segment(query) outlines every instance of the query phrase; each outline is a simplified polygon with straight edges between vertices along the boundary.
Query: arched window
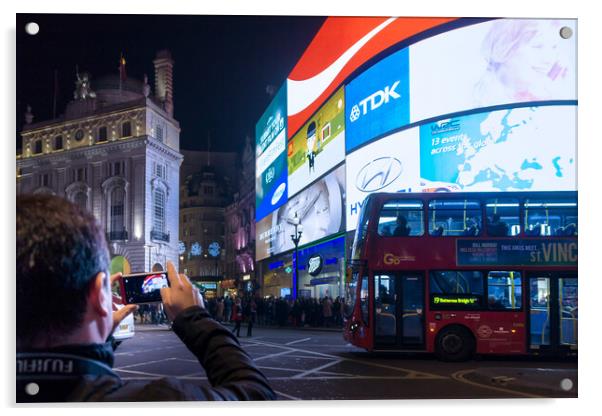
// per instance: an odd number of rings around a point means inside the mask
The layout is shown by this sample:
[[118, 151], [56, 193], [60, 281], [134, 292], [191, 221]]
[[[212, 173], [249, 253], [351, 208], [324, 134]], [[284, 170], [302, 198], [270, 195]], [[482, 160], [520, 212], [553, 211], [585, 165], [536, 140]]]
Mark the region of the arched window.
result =
[[87, 202], [88, 198], [86, 193], [82, 191], [75, 193], [74, 200], [75, 204], [79, 206], [82, 210], [87, 210]]
[[165, 229], [165, 192], [159, 188], [154, 191], [153, 224], [154, 231], [160, 233], [164, 233]]
[[111, 191], [110, 200], [110, 222], [109, 220], [110, 227], [111, 239], [124, 239], [122, 238], [118, 238], [118, 233], [123, 233], [125, 230], [125, 220], [124, 216], [125, 212], [125, 190], [120, 187], [116, 187]]

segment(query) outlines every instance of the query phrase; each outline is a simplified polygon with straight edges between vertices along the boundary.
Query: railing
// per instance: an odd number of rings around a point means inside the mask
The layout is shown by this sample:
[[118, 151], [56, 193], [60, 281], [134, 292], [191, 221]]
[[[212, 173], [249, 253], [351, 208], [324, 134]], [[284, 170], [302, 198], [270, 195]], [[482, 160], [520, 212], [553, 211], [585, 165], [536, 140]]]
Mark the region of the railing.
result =
[[150, 236], [152, 241], [153, 240], [167, 242], [171, 241], [170, 240], [170, 234], [168, 233], [163, 232], [154, 230], [151, 230]]
[[124, 230], [122, 231], [111, 231], [107, 233], [107, 237], [109, 241], [123, 241], [128, 240], [128, 231]]

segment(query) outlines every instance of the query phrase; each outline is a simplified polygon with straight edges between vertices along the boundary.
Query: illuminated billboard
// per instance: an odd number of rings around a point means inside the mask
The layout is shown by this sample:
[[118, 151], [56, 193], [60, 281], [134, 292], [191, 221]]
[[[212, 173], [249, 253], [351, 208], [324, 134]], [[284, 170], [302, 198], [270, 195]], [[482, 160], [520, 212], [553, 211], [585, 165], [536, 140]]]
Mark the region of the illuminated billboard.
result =
[[350, 83], [345, 89], [346, 109], [346, 152], [350, 152], [363, 143], [394, 129], [409, 124], [409, 74], [408, 49], [406, 48], [391, 55], [365, 71]]
[[324, 105], [315, 115], [310, 118], [296, 135], [289, 141], [287, 149], [289, 198], [319, 178], [339, 163], [343, 161], [345, 156], [345, 134], [344, 89], [340, 88]]
[[433, 31], [444, 31], [446, 23], [457, 26], [468, 25], [484, 20], [472, 18], [424, 17], [359, 17], [338, 16], [328, 17], [287, 78], [287, 101], [289, 137], [297, 132], [301, 126], [352, 73], [371, 59], [388, 48], [406, 39], [427, 36]]
[[256, 259], [260, 260], [294, 248], [291, 237], [294, 233], [293, 219], [296, 214], [303, 229], [299, 245], [303, 245], [345, 230], [343, 213], [344, 205], [345, 179], [345, 167], [342, 165], [292, 198], [284, 205], [257, 223], [256, 228]]
[[576, 105], [513, 108], [442, 120], [420, 126], [420, 172], [423, 180], [444, 183], [463, 191], [547, 191], [576, 190]]
[[419, 191], [420, 167], [419, 155], [420, 151], [419, 140], [419, 128], [414, 128], [396, 133], [371, 143], [348, 155], [346, 159], [346, 216], [347, 232], [356, 229], [359, 214], [366, 196], [375, 192], [406, 192]]
[[256, 220], [260, 220], [287, 201], [287, 180], [286, 137], [286, 84], [278, 92], [270, 105], [258, 122], [256, 128]]
[[473, 109], [515, 103], [577, 99], [576, 80], [576, 20], [538, 19], [499, 19], [456, 29], [419, 41], [409, 47], [411, 101], [410, 106], [411, 122], [418, 122], [431, 118]]

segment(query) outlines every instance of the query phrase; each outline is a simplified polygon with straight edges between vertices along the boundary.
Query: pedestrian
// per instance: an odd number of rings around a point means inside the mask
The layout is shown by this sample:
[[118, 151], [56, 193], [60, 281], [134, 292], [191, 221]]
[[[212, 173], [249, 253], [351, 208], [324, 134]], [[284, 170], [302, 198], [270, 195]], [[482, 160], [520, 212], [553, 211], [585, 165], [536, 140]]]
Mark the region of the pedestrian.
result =
[[324, 324], [326, 327], [330, 327], [331, 325], [332, 318], [333, 314], [332, 306], [332, 302], [328, 296], [325, 296], [322, 302], [323, 310]]
[[[198, 360], [211, 385], [197, 385], [174, 377], [140, 380], [124, 380], [113, 369], [115, 343], [111, 335], [125, 317], [136, 310], [136, 305], [127, 305], [113, 312], [111, 285], [120, 280], [121, 274], [109, 275], [109, 252], [104, 229], [90, 212], [65, 199], [49, 195], [22, 195], [16, 198], [16, 399], [17, 403], [80, 401], [128, 402], [136, 401], [219, 400], [258, 400], [277, 399], [265, 377], [229, 331], [210, 317], [204, 306], [203, 298], [184, 274], [179, 274], [171, 261], [167, 261], [167, 275], [170, 285], [161, 289], [161, 298], [174, 332]], [[32, 395], [32, 385], [37, 389]]]
[[247, 332], [247, 337], [252, 337], [252, 331], [253, 325], [255, 322], [257, 318], [257, 306], [253, 298], [250, 298], [248, 304], [247, 311], [248, 309], [247, 319], [248, 323]]
[[341, 323], [340, 319], [341, 315], [340, 312], [341, 307], [340, 298], [338, 295], [333, 304], [332, 311], [335, 325], [340, 327]]
[[224, 319], [224, 307], [223, 298], [218, 298], [217, 302], [216, 311], [216, 319], [218, 322], [222, 322]]
[[236, 332], [236, 336], [240, 338], [240, 330], [241, 324], [243, 317], [243, 312], [241, 298], [237, 297], [233, 306], [232, 311], [232, 316], [231, 320], [236, 324], [232, 330], [232, 334]]
[[230, 297], [226, 295], [224, 302], [224, 317], [226, 322], [230, 322], [231, 318], [232, 301]]

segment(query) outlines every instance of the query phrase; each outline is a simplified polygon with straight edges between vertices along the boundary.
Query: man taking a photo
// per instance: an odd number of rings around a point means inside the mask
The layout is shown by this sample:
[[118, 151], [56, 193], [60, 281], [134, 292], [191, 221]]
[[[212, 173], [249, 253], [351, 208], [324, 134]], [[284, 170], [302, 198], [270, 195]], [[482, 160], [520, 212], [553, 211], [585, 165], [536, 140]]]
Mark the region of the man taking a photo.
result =
[[277, 398], [264, 375], [258, 370], [230, 331], [212, 319], [204, 308], [202, 298], [184, 274], [178, 274], [171, 261], [167, 265], [170, 287], [161, 289], [163, 304], [173, 330], [197, 358], [207, 374], [211, 387], [202, 387], [170, 378], [147, 381], [123, 381], [112, 369], [114, 356], [110, 335], [122, 319], [137, 308], [131, 304], [117, 311], [112, 311], [111, 283], [121, 276], [108, 277], [109, 255], [102, 228], [91, 214], [66, 200], [55, 196], [30, 195], [17, 197], [17, 402], [114, 401], [237, 400], [268, 400]]

